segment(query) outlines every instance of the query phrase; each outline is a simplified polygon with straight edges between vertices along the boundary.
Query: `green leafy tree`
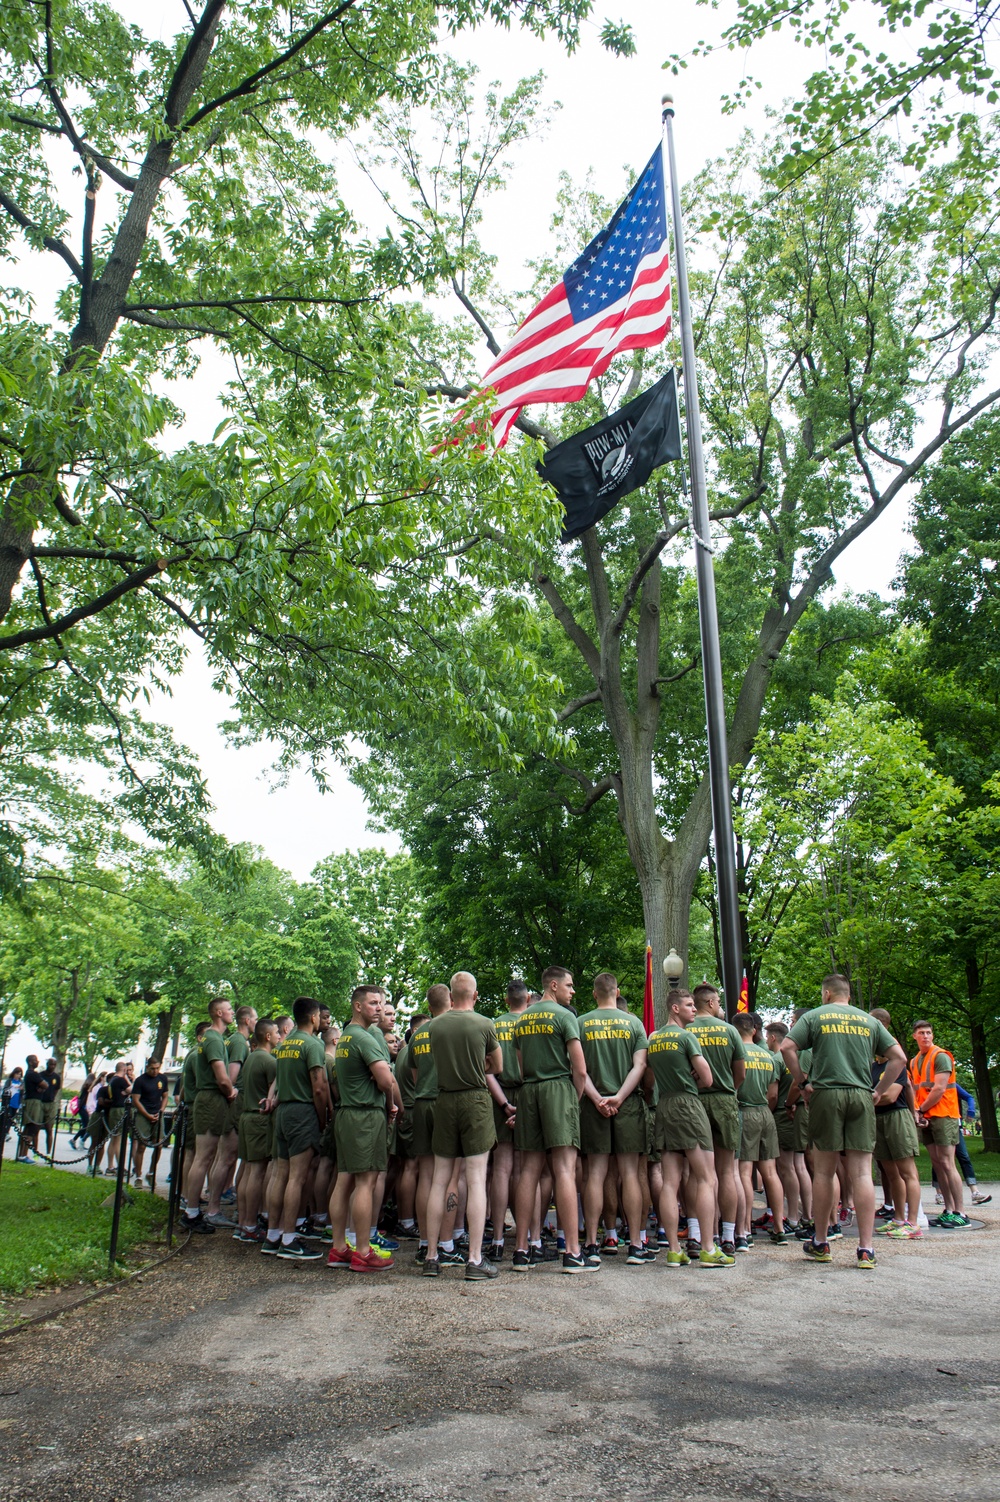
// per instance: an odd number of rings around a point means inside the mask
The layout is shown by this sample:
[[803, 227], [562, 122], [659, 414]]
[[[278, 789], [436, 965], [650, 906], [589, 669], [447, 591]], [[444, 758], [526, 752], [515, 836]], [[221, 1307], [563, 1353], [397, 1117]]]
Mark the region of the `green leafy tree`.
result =
[[[716, 546], [731, 763], [743, 767], [751, 758], [779, 660], [832, 578], [837, 561], [963, 427], [1000, 398], [987, 379], [1000, 270], [992, 206], [963, 157], [926, 170], [917, 191], [904, 181], [891, 145], [840, 155], [778, 195], [775, 167], [787, 144], [780, 136], [758, 144], [749, 140], [694, 181], [689, 191], [696, 323]], [[495, 658], [529, 652], [563, 683], [566, 698], [552, 707], [565, 739], [551, 759], [584, 812], [610, 793], [640, 887], [659, 991], [660, 962], [669, 944], [686, 951], [691, 902], [711, 833], [711, 810], [704, 744], [694, 586], [678, 548], [689, 524], [678, 473], [667, 470], [569, 548], [534, 553], [521, 537], [508, 539], [523, 588], [489, 623]], [[456, 185], [414, 155], [405, 129], [396, 128], [397, 160], [424, 206], [425, 232], [469, 247], [480, 206], [459, 175]], [[565, 417], [568, 431], [604, 414], [658, 370], [659, 358], [641, 354], [617, 363]], [[538, 269], [537, 291], [547, 289], [610, 209], [567, 188], [561, 209], [558, 259]], [[529, 618], [528, 591], [563, 632], [564, 652]], [[478, 326], [493, 349], [501, 343], [474, 302]], [[983, 136], [979, 154], [995, 162], [995, 143]], [[453, 348], [453, 382], [460, 384], [462, 351]], [[963, 248], [971, 235], [982, 250], [972, 259]], [[952, 211], [961, 196], [962, 226]], [[488, 310], [503, 303], [495, 289]]]
[[406, 854], [389, 855], [376, 847], [327, 857], [314, 868], [310, 884], [303, 891], [303, 911], [316, 914], [306, 921], [320, 924], [325, 914], [335, 913], [349, 925], [356, 947], [355, 972], [341, 989], [342, 1009], [352, 985], [362, 982], [385, 984], [394, 1003], [416, 1004], [429, 981], [424, 917], [425, 901], [413, 860]]

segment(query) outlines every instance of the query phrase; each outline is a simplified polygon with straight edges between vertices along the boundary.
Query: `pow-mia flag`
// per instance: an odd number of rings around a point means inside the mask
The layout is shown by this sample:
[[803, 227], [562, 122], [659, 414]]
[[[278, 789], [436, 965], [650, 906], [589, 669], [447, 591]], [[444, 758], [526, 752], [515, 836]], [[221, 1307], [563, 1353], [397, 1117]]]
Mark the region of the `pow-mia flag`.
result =
[[668, 461], [681, 458], [681, 447], [675, 377], [672, 369], [654, 386], [614, 414], [557, 445], [538, 466], [539, 474], [555, 488], [565, 506], [566, 518], [560, 541], [565, 543], [575, 539], [611, 510], [622, 498], [644, 484], [656, 468]]

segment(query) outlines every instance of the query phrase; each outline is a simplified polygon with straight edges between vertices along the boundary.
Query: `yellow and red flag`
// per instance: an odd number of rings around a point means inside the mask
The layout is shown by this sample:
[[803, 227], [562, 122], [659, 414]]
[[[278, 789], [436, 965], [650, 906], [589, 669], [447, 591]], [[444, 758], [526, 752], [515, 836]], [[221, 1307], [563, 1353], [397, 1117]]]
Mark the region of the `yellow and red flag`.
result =
[[741, 984], [737, 1006], [737, 1013], [749, 1013], [749, 993], [748, 976], [744, 974]]
[[655, 1032], [655, 1023], [653, 1001], [653, 985], [652, 952], [651, 945], [647, 944], [646, 949], [644, 997], [643, 1002], [643, 1026], [648, 1036]]

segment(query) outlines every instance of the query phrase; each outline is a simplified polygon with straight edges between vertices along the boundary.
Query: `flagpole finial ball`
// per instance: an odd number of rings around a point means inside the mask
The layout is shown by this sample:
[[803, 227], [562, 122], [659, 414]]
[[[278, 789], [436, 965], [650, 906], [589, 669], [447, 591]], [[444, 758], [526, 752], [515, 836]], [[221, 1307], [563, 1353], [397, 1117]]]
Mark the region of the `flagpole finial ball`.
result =
[[665, 107], [673, 105], [674, 101], [672, 94], [666, 92], [662, 97], [662, 105]]

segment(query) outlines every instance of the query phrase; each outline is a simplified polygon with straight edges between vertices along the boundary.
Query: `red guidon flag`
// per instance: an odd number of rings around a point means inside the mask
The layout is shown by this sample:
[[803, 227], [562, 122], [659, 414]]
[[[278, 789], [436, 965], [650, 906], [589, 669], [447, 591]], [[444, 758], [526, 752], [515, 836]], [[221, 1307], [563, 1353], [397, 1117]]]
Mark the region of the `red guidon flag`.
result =
[[648, 1037], [655, 1031], [655, 1022], [653, 1002], [653, 986], [652, 953], [651, 945], [647, 944], [645, 966], [645, 981], [643, 1005], [643, 1027]]
[[744, 974], [741, 984], [737, 1006], [737, 1013], [749, 1013], [749, 995], [748, 976]]
[[523, 406], [532, 403], [566, 403], [582, 398], [591, 380], [604, 372], [617, 352], [658, 345], [670, 330], [670, 290], [665, 181], [662, 147], [658, 147], [631, 193], [612, 218], [520, 326], [512, 342], [483, 375], [483, 388], [495, 391], [499, 400], [492, 416], [498, 447], [503, 446]]

